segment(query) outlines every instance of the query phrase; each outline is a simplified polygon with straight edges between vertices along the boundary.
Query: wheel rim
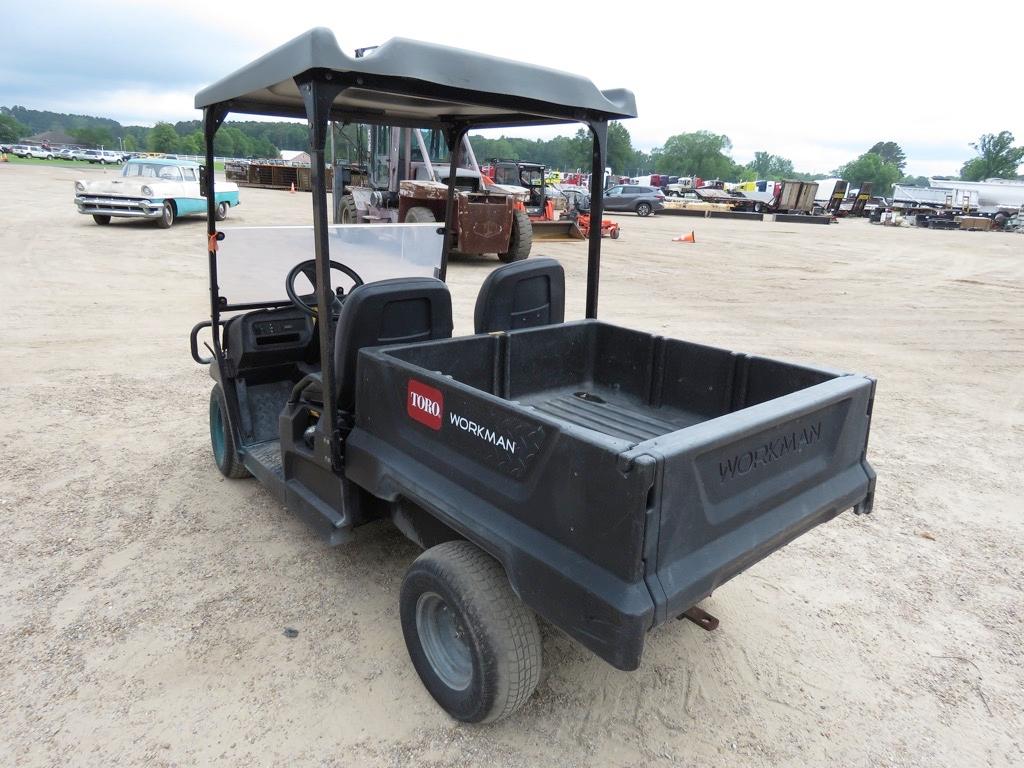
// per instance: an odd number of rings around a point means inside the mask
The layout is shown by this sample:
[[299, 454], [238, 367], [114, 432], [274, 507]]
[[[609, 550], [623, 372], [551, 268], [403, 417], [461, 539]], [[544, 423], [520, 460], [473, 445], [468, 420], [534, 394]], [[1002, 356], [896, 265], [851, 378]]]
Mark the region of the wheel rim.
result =
[[169, 204], [165, 203], [163, 213], [163, 217], [165, 222], [169, 224], [173, 222], [173, 212]]
[[228, 206], [226, 202], [221, 202], [218, 206], [218, 214], [221, 218], [225, 218], [228, 210]]
[[426, 592], [419, 597], [416, 607], [416, 626], [421, 645], [433, 670], [445, 685], [454, 690], [466, 690], [472, 681], [472, 654], [457, 616], [449, 607], [441, 596], [433, 592]]
[[211, 441], [215, 460], [220, 467], [223, 463], [226, 450], [225, 429], [219, 403], [216, 399], [211, 403], [210, 416], [210, 421]]
[[649, 211], [649, 207], [645, 204], [641, 204], [638, 209], [638, 214], [642, 216], [648, 215]]

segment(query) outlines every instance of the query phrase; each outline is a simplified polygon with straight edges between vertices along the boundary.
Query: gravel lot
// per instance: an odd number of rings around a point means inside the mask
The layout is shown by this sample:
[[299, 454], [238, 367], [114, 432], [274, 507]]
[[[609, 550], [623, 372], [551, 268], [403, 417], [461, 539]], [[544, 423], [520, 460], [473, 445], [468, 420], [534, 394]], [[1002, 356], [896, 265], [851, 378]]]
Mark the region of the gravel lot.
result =
[[[72, 180], [115, 171], [0, 165], [0, 316], [4, 333], [0, 384], [0, 766], [163, 765], [686, 766], [1007, 766], [1024, 764], [1024, 468], [1024, 238], [1012, 235], [888, 229], [853, 220], [829, 227], [623, 216], [623, 239], [606, 242], [601, 307], [606, 320], [694, 341], [872, 374], [879, 378], [869, 456], [880, 476], [873, 516], [842, 515], [734, 579], [702, 604], [723, 621], [713, 634], [677, 621], [653, 633], [640, 671], [621, 673], [545, 626], [545, 672], [536, 695], [518, 716], [492, 727], [457, 726], [433, 704], [409, 663], [397, 616], [398, 586], [417, 549], [386, 525], [368, 526], [345, 548], [327, 548], [254, 481], [224, 481], [211, 460], [207, 428], [208, 374], [188, 357], [187, 330], [207, 312], [204, 222], [192, 218], [167, 231], [133, 221], [100, 228], [74, 210]], [[254, 224], [309, 222], [310, 195], [246, 189], [232, 221]], [[450, 269], [458, 333], [469, 332], [477, 288], [495, 261], [474, 258]], [[560, 259], [568, 272], [568, 317], [583, 315], [585, 245], [555, 243], [534, 249]], [[697, 244], [673, 244], [671, 237], [694, 228]]]

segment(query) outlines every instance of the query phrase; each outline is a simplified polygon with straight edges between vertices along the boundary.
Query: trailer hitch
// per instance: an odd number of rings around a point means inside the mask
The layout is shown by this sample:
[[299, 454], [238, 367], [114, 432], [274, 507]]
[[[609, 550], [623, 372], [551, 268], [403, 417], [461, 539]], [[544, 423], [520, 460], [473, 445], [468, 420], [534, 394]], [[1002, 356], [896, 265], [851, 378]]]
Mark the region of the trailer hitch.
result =
[[688, 620], [707, 631], [714, 631], [719, 625], [719, 619], [697, 606], [693, 606], [676, 618], [679, 620]]

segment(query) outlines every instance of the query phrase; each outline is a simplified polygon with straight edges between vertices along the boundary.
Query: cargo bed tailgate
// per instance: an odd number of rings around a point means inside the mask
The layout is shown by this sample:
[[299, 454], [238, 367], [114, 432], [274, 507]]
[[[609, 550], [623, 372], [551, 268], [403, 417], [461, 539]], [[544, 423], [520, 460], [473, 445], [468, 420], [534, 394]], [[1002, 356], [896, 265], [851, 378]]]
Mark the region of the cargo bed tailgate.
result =
[[656, 605], [656, 624], [681, 614], [726, 581], [816, 525], [828, 521], [846, 509], [869, 513], [876, 476], [865, 458], [875, 381], [863, 376], [845, 375], [637, 445], [626, 458], [650, 455], [657, 463], [656, 481], [649, 500], [645, 541], [646, 579]]

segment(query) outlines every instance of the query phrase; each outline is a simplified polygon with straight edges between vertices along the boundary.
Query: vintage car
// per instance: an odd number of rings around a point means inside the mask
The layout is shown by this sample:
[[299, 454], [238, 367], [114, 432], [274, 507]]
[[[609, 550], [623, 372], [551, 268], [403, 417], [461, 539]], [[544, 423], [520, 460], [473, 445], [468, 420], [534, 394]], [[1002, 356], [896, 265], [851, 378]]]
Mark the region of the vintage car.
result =
[[[112, 217], [143, 218], [155, 220], [160, 228], [169, 228], [178, 217], [207, 212], [206, 199], [200, 195], [199, 165], [193, 162], [152, 158], [140, 158], [126, 162], [119, 177], [92, 181], [80, 180], [75, 182], [75, 202], [80, 213], [92, 216], [98, 225], [108, 225]], [[236, 184], [223, 182], [216, 187], [216, 220], [226, 219], [230, 207], [239, 205], [239, 192]]]

